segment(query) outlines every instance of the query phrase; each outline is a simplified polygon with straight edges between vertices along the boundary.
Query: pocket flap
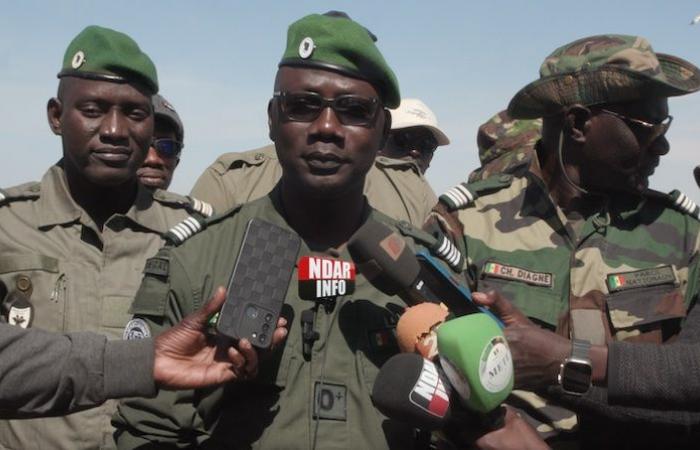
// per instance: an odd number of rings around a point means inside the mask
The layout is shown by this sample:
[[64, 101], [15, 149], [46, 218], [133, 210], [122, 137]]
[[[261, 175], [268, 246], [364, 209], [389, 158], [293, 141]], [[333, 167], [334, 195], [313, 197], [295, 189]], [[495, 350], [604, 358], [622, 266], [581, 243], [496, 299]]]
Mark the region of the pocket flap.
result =
[[4, 273], [31, 270], [40, 270], [55, 273], [59, 273], [59, 263], [57, 259], [42, 255], [25, 254], [21, 255], [16, 255], [4, 256], [2, 260], [0, 260], [0, 273]]

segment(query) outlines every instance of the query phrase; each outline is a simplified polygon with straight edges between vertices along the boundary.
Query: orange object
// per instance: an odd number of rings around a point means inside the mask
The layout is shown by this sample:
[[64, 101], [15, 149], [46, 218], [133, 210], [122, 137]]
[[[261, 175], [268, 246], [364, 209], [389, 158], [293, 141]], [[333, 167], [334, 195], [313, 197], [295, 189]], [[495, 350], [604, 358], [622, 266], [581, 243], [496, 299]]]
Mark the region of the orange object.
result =
[[407, 308], [401, 317], [397, 325], [397, 339], [399, 347], [402, 352], [415, 352], [426, 358], [431, 359], [437, 355], [437, 339], [435, 333], [438, 326], [443, 323], [449, 313], [448, 310], [441, 305], [426, 302]]

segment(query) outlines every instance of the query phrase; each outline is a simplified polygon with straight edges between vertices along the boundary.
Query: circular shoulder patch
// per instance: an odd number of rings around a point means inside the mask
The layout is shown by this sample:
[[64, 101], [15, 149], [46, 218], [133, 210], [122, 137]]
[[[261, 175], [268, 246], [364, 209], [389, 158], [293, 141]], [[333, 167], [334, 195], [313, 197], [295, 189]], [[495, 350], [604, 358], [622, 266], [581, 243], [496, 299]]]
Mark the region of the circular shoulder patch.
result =
[[136, 318], [129, 321], [125, 327], [123, 335], [123, 340], [132, 340], [150, 338], [151, 334], [150, 328], [144, 320], [139, 318]]
[[83, 51], [77, 51], [74, 55], [71, 62], [73, 69], [77, 69], [81, 67], [86, 61], [85, 55]]
[[315, 48], [315, 43], [311, 37], [305, 37], [301, 42], [298, 50], [299, 56], [303, 59], [308, 59], [312, 54]]

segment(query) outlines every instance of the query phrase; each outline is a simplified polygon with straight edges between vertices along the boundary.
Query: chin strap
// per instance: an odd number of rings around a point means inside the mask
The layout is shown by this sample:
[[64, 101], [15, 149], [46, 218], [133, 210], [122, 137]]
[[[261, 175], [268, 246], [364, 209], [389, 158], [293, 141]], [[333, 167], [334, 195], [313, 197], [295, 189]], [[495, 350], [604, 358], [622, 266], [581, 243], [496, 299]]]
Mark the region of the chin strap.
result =
[[570, 185], [578, 191], [584, 194], [589, 194], [589, 191], [588, 191], [572, 181], [568, 175], [564, 167], [563, 156], [562, 157], [563, 149], [563, 143], [564, 139], [563, 130], [561, 130], [559, 134], [558, 147], [558, 159], [559, 167], [564, 178]]

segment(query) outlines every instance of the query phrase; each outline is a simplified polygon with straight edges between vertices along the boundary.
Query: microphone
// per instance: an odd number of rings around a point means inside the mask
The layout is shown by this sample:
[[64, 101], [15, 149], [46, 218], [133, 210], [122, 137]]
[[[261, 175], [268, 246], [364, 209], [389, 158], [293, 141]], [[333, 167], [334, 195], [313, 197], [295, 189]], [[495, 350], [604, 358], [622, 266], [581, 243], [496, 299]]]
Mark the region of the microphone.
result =
[[694, 177], [697, 185], [700, 187], [700, 166], [696, 166], [694, 170]]
[[505, 409], [500, 407], [487, 415], [478, 416], [465, 409], [455, 398], [454, 391], [439, 364], [435, 363], [416, 354], [403, 353], [392, 356], [382, 367], [375, 380], [371, 396], [374, 405], [383, 415], [421, 429], [430, 431], [441, 430], [447, 433], [449, 438], [456, 437], [467, 428], [477, 427], [492, 430], [502, 427]]
[[452, 313], [459, 316], [481, 312], [488, 314], [500, 324], [501, 322], [486, 309], [473, 303], [469, 289], [452, 275], [441, 263], [426, 251], [420, 251], [417, 255], [412, 252], [406, 241], [385, 225], [370, 219], [360, 227], [348, 242], [348, 248], [359, 269], [372, 284], [389, 295], [398, 295], [409, 305], [415, 305], [423, 302], [444, 303]]
[[327, 257], [311, 256], [302, 256], [298, 262], [298, 290], [300, 298], [306, 300], [319, 300], [332, 298], [343, 295], [348, 295], [354, 292], [356, 273], [355, 264], [351, 261]]
[[401, 316], [396, 327], [396, 333], [398, 345], [401, 352], [406, 353], [416, 353], [432, 361], [438, 353], [436, 329], [447, 319], [449, 313], [446, 308], [437, 304], [426, 302], [407, 308]]
[[485, 414], [494, 410], [506, 399], [513, 389], [514, 374], [512, 358], [507, 342], [500, 327], [486, 314], [473, 314], [446, 321], [437, 328], [437, 339], [440, 362], [446, 377], [457, 393], [462, 403], [470, 410]]
[[425, 430], [436, 430], [444, 427], [452, 415], [452, 405], [450, 401], [451, 388], [444, 378], [436, 364], [416, 354], [401, 353], [393, 356], [382, 366], [375, 380], [371, 396], [374, 405], [383, 415]]
[[513, 366], [509, 348], [500, 328], [490, 317], [483, 314], [474, 314], [446, 320], [449, 313], [443, 308], [435, 304], [423, 303], [406, 309], [397, 323], [397, 341], [402, 352], [416, 353], [427, 359], [434, 360], [438, 358], [446, 377], [460, 398], [461, 403], [469, 410], [485, 414], [497, 408], [511, 392], [513, 385]]

